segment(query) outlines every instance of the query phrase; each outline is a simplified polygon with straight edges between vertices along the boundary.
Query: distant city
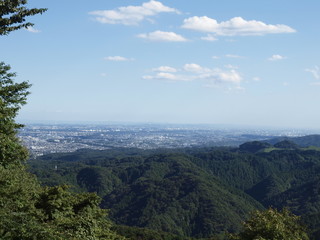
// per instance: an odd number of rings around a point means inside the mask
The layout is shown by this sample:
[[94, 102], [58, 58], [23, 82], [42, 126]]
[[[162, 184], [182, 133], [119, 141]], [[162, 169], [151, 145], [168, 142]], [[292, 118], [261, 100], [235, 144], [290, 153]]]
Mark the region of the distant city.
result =
[[88, 124], [29, 124], [18, 133], [24, 145], [29, 149], [32, 157], [35, 157], [50, 153], [65, 152], [72, 152], [81, 149], [93, 149], [102, 150], [116, 148], [137, 148], [144, 149], [167, 148], [178, 148], [208, 146], [236, 146], [248, 141], [269, 139], [274, 137], [283, 136], [302, 136], [312, 133], [304, 130], [268, 130], [250, 129], [204, 125], [188, 125], [136, 124], [113, 124], [109, 125], [97, 124], [96, 125]]

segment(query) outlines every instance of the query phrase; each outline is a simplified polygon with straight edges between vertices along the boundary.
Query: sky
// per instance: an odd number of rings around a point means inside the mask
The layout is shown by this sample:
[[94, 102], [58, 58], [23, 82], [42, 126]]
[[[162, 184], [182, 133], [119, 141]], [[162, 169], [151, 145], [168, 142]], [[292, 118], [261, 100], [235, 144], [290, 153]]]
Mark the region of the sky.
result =
[[188, 0], [88, 0], [28, 0], [28, 7], [48, 8], [47, 13], [27, 18], [36, 25], [31, 28], [17, 31], [0, 38], [0, 60], [10, 65], [17, 74], [16, 82], [27, 80], [33, 85], [27, 103], [21, 111], [17, 120], [34, 122], [47, 121], [74, 122], [94, 121], [105, 122], [211, 124], [228, 124], [250, 126], [260, 126], [320, 129], [320, 46], [320, 13], [320, 1], [316, 0]]

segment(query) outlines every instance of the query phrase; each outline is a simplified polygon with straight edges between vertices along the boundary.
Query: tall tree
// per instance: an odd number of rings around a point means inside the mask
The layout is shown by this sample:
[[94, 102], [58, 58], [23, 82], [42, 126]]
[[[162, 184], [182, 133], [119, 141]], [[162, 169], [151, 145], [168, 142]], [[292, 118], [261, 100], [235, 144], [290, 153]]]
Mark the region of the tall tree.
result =
[[16, 136], [17, 130], [23, 126], [16, 123], [15, 118], [18, 112], [22, 105], [26, 104], [26, 98], [29, 93], [28, 89], [31, 85], [25, 81], [21, 83], [15, 83], [14, 81], [15, 73], [10, 72], [10, 66], [0, 61], [0, 165], [6, 166], [9, 164], [15, 164], [19, 163], [27, 158], [28, 154], [26, 149], [20, 144], [20, 142]]
[[[26, 98], [29, 93], [28, 89], [31, 85], [27, 82], [17, 83], [14, 82], [15, 73], [10, 72], [10, 66], [0, 61], [0, 163], [2, 166], [6, 166], [11, 163], [16, 164], [21, 162], [27, 158], [28, 154], [25, 148], [20, 143], [16, 135], [18, 129], [22, 127], [22, 125], [18, 124], [14, 120], [19, 110], [26, 102]], [[34, 8], [28, 9], [25, 5], [27, 4], [27, 0], [0, 0], [0, 35], [6, 35], [15, 30], [32, 26], [34, 24], [26, 21], [26, 17], [38, 14], [41, 14], [47, 10], [46, 8]]]
[[[111, 231], [111, 223], [106, 217], [106, 212], [99, 207], [100, 199], [96, 194], [76, 194], [69, 192], [65, 186], [46, 188], [41, 187], [35, 176], [27, 172], [22, 162], [27, 159], [28, 153], [26, 149], [22, 146], [17, 136], [17, 130], [23, 126], [16, 123], [15, 118], [22, 105], [26, 104], [26, 99], [29, 92], [28, 90], [31, 85], [27, 82], [18, 83], [14, 83], [15, 73], [10, 72], [10, 66], [0, 61], [0, 239], [29, 240], [39, 240], [44, 239], [63, 240], [67, 239], [108, 240], [125, 239]], [[43, 13], [46, 9], [27, 9], [24, 5], [28, 2], [25, 0], [0, 0], [0, 35], [5, 35], [20, 28], [32, 26], [34, 24], [24, 21], [27, 16]]]
[[47, 10], [48, 9], [42, 8], [34, 8], [30, 9], [26, 8], [27, 0], [0, 0], [0, 35], [6, 35], [15, 30], [17, 30], [23, 28], [27, 28], [32, 26], [35, 24], [28, 22], [26, 22], [26, 17], [38, 14], [41, 14]]

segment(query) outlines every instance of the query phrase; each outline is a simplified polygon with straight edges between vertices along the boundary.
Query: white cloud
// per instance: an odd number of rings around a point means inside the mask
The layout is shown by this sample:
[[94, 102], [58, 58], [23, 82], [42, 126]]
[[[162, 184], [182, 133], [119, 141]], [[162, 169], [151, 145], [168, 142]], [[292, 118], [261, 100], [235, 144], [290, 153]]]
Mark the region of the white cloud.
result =
[[185, 64], [183, 68], [184, 70], [188, 72], [201, 73], [205, 73], [210, 72], [210, 69], [201, 67], [201, 66], [197, 64], [192, 63], [190, 64]]
[[256, 82], [262, 81], [260, 80], [262, 79], [258, 77], [254, 77], [252, 80]]
[[182, 28], [205, 32], [216, 32], [212, 30], [215, 28], [218, 28], [219, 25], [217, 21], [206, 16], [201, 17], [195, 16], [184, 20], [184, 25], [183, 23]]
[[29, 27], [27, 27], [26, 30], [32, 33], [37, 33], [42, 32], [40, 30], [36, 29], [31, 26]]
[[241, 83], [242, 79], [241, 75], [235, 70], [233, 69], [229, 71], [223, 71], [219, 69], [212, 75], [214, 82], [221, 83], [227, 82], [232, 83], [238, 85]]
[[132, 58], [128, 58], [120, 56], [110, 56], [103, 58], [108, 61], [114, 61], [118, 62], [123, 61], [130, 61], [134, 60]]
[[211, 58], [216, 60], [221, 58], [218, 56], [211, 56], [213, 57]]
[[313, 75], [315, 79], [319, 80], [320, 78], [320, 70], [318, 66], [313, 67], [315, 68], [309, 69], [304, 70], [308, 72], [309, 72]]
[[177, 69], [173, 68], [174, 67], [164, 66], [160, 66], [160, 67], [152, 69], [152, 71], [157, 72], [167, 72], [171, 73], [170, 72], [172, 73], [177, 72]]
[[205, 37], [201, 37], [202, 40], [209, 41], [218, 41], [218, 39], [214, 36], [210, 34], [209, 34]]
[[151, 76], [152, 75], [144, 76], [143, 75], [143, 79], [152, 80], [159, 80], [176, 81], [190, 81], [191, 79], [187, 76], [176, 75], [176, 74], [165, 72], [160, 72], [155, 75]]
[[296, 32], [296, 30], [286, 25], [280, 24], [275, 25], [267, 24], [263, 22], [254, 20], [248, 21], [240, 17], [235, 17], [227, 21], [221, 22], [219, 23], [217, 20], [204, 16], [201, 17], [195, 16], [184, 20], [183, 28], [188, 29], [205, 32], [213, 33], [218, 36], [238, 36], [261, 35], [272, 34], [287, 33], [291, 33]]
[[157, 31], [149, 33], [136, 35], [138, 36], [137, 37], [149, 40], [150, 41], [171, 42], [184, 42], [188, 40], [184, 38], [184, 37], [173, 32], [168, 32], [158, 31]]
[[[143, 76], [143, 78], [151, 80], [153, 79], [157, 80], [178, 81], [204, 81], [206, 86], [221, 86], [230, 88], [235, 89], [242, 89], [241, 84], [243, 80], [241, 74], [237, 70], [233, 69], [224, 69], [214, 68], [214, 69], [203, 67], [198, 64], [193, 63], [189, 63], [184, 65], [180, 70], [174, 69], [178, 72], [159, 72], [154, 75]], [[161, 69], [164, 67], [154, 68], [157, 69]]]
[[176, 76], [174, 74], [170, 73], [161, 72], [157, 74], [157, 77], [162, 79], [175, 80], [176, 80]]
[[282, 60], [286, 59], [286, 57], [276, 54], [277, 55], [273, 55], [269, 58], [267, 59], [270, 61], [275, 61]]
[[108, 24], [136, 25], [142, 21], [149, 17], [154, 16], [160, 13], [179, 13], [179, 11], [173, 8], [164, 5], [158, 1], [153, 0], [144, 3], [140, 6], [130, 6], [120, 7], [114, 10], [105, 10], [95, 11], [89, 12], [90, 15], [94, 15], [96, 20], [101, 23]]

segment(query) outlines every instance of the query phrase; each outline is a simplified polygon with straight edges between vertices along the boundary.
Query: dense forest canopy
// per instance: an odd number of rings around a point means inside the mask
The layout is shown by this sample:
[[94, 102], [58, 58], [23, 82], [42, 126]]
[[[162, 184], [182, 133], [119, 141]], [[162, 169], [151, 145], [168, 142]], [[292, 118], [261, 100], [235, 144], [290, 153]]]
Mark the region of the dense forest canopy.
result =
[[192, 148], [169, 150], [112, 149], [103, 151], [87, 150], [82, 150], [72, 153], [49, 154], [30, 161], [31, 171], [36, 174], [43, 184], [52, 186], [66, 182], [73, 186], [73, 190], [77, 192], [95, 192], [103, 198], [102, 207], [110, 209], [110, 218], [118, 224], [169, 232], [182, 236], [197, 237], [223, 236], [225, 232], [239, 232], [242, 228], [241, 222], [248, 218], [252, 211], [266, 209], [271, 206], [280, 210], [285, 207], [294, 213], [302, 217], [302, 221], [310, 227], [310, 236], [317, 236], [320, 226], [320, 221], [310, 219], [319, 219], [320, 214], [319, 210], [318, 189], [320, 162], [320, 152], [314, 148], [302, 148], [281, 140], [279, 144], [272, 145], [261, 142], [246, 143], [237, 148]]

